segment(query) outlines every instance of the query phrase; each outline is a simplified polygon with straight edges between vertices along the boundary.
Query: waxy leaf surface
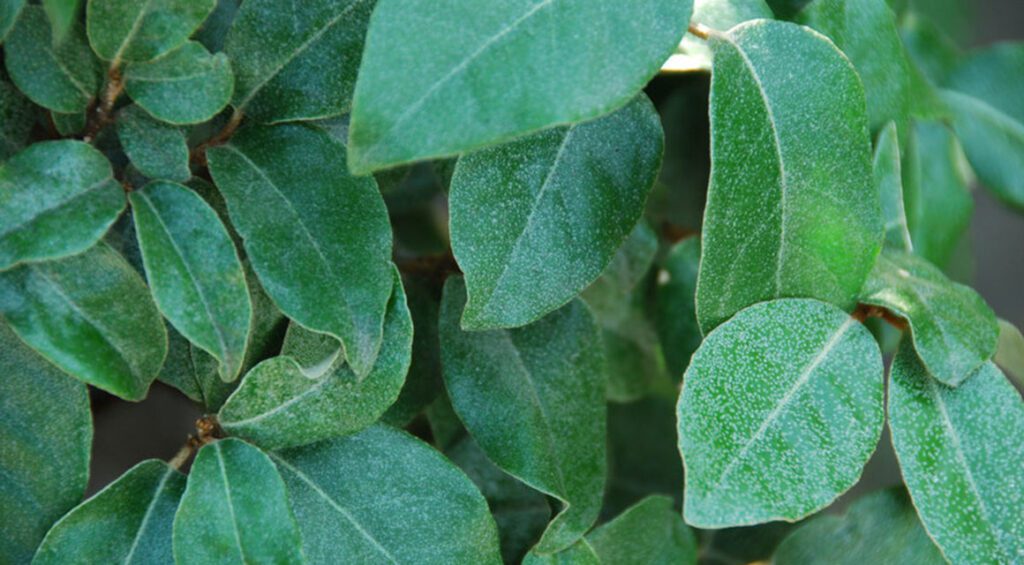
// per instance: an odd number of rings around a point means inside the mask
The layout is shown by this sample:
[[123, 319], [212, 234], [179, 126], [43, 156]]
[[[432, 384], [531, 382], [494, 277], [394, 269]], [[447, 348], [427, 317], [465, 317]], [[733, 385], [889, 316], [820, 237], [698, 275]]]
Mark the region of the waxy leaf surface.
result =
[[655, 563], [672, 563], [680, 565], [694, 565], [697, 561], [697, 541], [693, 531], [687, 526], [673, 506], [673, 499], [662, 496], [650, 496], [628, 509], [611, 521], [604, 524], [588, 534], [586, 538], [602, 563], [629, 565], [643, 565]]
[[187, 145], [184, 130], [161, 122], [153, 118], [134, 104], [122, 110], [117, 119], [117, 130], [120, 143], [131, 162], [142, 174], [150, 178], [183, 182], [189, 180], [191, 173], [189, 166], [189, 149]]
[[134, 101], [157, 119], [174, 124], [194, 124], [210, 120], [228, 104], [234, 88], [234, 79], [228, 57], [221, 53], [212, 56], [199, 42], [188, 42], [181, 47], [153, 61], [129, 65], [124, 74], [125, 90]]
[[88, 0], [86, 14], [86, 25], [90, 44], [99, 57], [115, 66], [123, 62], [138, 62], [151, 60], [185, 43], [190, 35], [198, 28], [215, 6], [217, 0]]

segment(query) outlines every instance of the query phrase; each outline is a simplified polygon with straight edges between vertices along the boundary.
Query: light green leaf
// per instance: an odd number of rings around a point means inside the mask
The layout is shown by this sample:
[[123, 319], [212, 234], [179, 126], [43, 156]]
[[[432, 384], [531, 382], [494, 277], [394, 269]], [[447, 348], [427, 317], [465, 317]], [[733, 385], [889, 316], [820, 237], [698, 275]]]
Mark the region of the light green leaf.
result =
[[351, 177], [345, 166], [345, 147], [320, 130], [297, 125], [249, 128], [236, 134], [229, 144], [208, 150], [210, 172], [228, 204], [232, 222], [245, 241], [245, 249], [267, 293], [284, 313], [306, 328], [340, 338], [350, 367], [363, 378], [372, 368], [381, 345], [383, 320], [393, 284], [391, 273], [391, 232], [384, 204], [373, 177]]
[[680, 565], [695, 565], [697, 561], [697, 540], [692, 530], [687, 526], [674, 508], [672, 499], [664, 496], [650, 496], [630, 508], [611, 521], [597, 528], [585, 537], [603, 563], [627, 565], [645, 565], [655, 563], [672, 563]]
[[691, 237], [675, 245], [670, 251], [658, 276], [656, 319], [656, 325], [662, 344], [665, 360], [670, 376], [675, 383], [680, 381], [693, 353], [697, 350], [702, 340], [702, 334], [697, 320], [695, 308], [695, 297], [700, 261], [700, 238]]
[[959, 64], [951, 74], [946, 84], [949, 88], [982, 101], [988, 105], [1019, 123], [1024, 123], [1024, 84], [1011, 78], [1024, 73], [1024, 42], [1005, 42], [974, 52]]
[[30, 140], [31, 131], [36, 121], [36, 110], [29, 100], [7, 81], [0, 80], [0, 164], [4, 161], [25, 147]]
[[926, 78], [934, 84], [944, 84], [959, 64], [963, 56], [959, 47], [953, 39], [949, 37], [926, 15], [914, 11], [905, 15], [900, 22], [901, 36], [906, 50], [911, 60]]
[[[774, 15], [771, 9], [764, 0], [695, 0], [692, 21], [701, 24], [707, 28], [718, 30], [727, 30], [739, 24], [750, 20], [761, 19], [774, 19]], [[695, 69], [710, 70], [712, 65], [712, 55], [706, 41], [691, 34], [687, 34], [683, 39], [680, 45], [680, 49], [687, 58], [687, 66]]]
[[876, 143], [874, 161], [874, 179], [881, 197], [885, 234], [884, 248], [907, 252], [913, 252], [913, 246], [907, 222], [904, 200], [898, 132], [895, 122], [891, 122], [880, 133]]
[[931, 537], [952, 563], [1018, 562], [1024, 554], [1024, 520], [1020, 519], [1024, 501], [1024, 490], [1013, 487], [1024, 483], [1024, 470], [1019, 455], [1024, 452], [1024, 405], [1019, 394], [992, 362], [985, 364], [959, 388], [951, 389], [931, 378], [911, 347], [905, 342], [893, 364], [889, 389], [889, 419], [893, 442], [903, 477], [922, 522]]
[[32, 561], [34, 565], [77, 563], [120, 563], [124, 564], [169, 563], [173, 561], [172, 546], [172, 526], [175, 512], [186, 484], [186, 477], [162, 461], [150, 459], [137, 465], [59, 520], [48, 533]]
[[134, 222], [147, 277], [158, 307], [178, 332], [221, 362], [220, 377], [227, 382], [235, 380], [241, 370], [252, 320], [252, 307], [243, 269], [236, 250], [227, 231], [214, 210], [196, 193], [182, 185], [159, 180], [129, 194]]
[[970, 288], [949, 280], [940, 270], [923, 259], [906, 253], [888, 252], [880, 256], [875, 269], [865, 286], [861, 300], [865, 303], [883, 307], [906, 319], [909, 323], [915, 349], [932, 376], [947, 385], [957, 387], [978, 368], [995, 354], [999, 337], [999, 330], [995, 315], [982, 298]]
[[675, 49], [687, 27], [693, 0], [649, 0], [642, 2], [621, 2], [613, 0], [518, 0], [502, 2], [481, 10], [458, 0], [381, 0], [374, 12], [355, 91], [350, 134], [350, 166], [357, 175], [411, 161], [454, 155], [505, 141], [555, 125], [572, 124], [600, 116], [630, 101]]
[[[238, 87], [232, 101], [234, 106], [261, 122], [278, 122], [327, 118], [348, 112], [363, 50], [364, 36], [376, 0], [307, 0], [300, 3], [284, 3], [277, 0], [247, 0], [240, 9], [227, 38], [225, 50], [231, 59], [238, 77]], [[424, 26], [416, 30], [417, 41], [421, 41], [428, 28]]]
[[185, 182], [192, 176], [189, 166], [189, 149], [187, 145], [184, 130], [155, 120], [139, 107], [134, 105], [121, 110], [117, 122], [117, 132], [122, 147], [134, 166], [143, 174], [151, 178]]
[[994, 361], [1021, 384], [1024, 385], [1024, 336], [1018, 328], [1009, 322], [1000, 319], [998, 322], [1000, 330], [999, 342]]
[[437, 451], [402, 431], [379, 425], [356, 434], [271, 454], [285, 481], [302, 534], [303, 551], [310, 564], [337, 564], [340, 551], [346, 562], [361, 563], [390, 562], [394, 563], [441, 564], [455, 563], [500, 564], [497, 530], [485, 501], [471, 481]]
[[200, 43], [190, 41], [177, 49], [149, 62], [129, 65], [124, 73], [125, 89], [128, 94], [137, 104], [159, 120], [178, 125], [199, 123], [211, 119], [229, 103], [234, 87], [234, 76], [227, 56], [221, 53], [212, 56]]
[[82, 253], [61, 260], [26, 265], [0, 273], [0, 313], [22, 339], [51, 362], [75, 377], [127, 400], [136, 401], [143, 399], [161, 367], [167, 351], [167, 338], [162, 320], [142, 279], [123, 258], [103, 242]]
[[750, 304], [776, 298], [795, 297], [815, 298], [848, 309], [854, 307], [856, 295], [870, 271], [881, 245], [882, 231], [879, 193], [872, 181], [870, 148], [863, 90], [854, 68], [828, 40], [806, 28], [783, 22], [757, 21], [711, 37], [714, 60], [711, 94], [712, 171], [703, 231], [702, 258], [696, 296], [698, 319], [705, 334]]
[[3, 525], [3, 533], [0, 537], [0, 553], [5, 563], [28, 563], [50, 526], [81, 499], [87, 485], [93, 432], [88, 391], [85, 385], [72, 379], [33, 352], [4, 323], [0, 322], [0, 456], [0, 521]]
[[531, 487], [556, 497], [563, 503], [563, 510], [552, 522], [535, 550], [547, 554], [567, 548], [588, 530], [598, 516], [605, 480], [605, 447], [604, 364], [600, 352], [600, 338], [591, 315], [581, 301], [575, 301], [531, 325], [519, 329], [482, 332], [465, 332], [458, 325], [466, 297], [461, 278], [448, 278], [442, 303], [440, 329], [444, 378], [453, 407], [478, 444], [497, 465]]
[[51, 23], [54, 44], [60, 44], [70, 31], [72, 27], [76, 24], [82, 0], [42, 0], [42, 5]]
[[600, 565], [601, 561], [591, 545], [585, 538], [581, 538], [571, 546], [556, 553], [541, 554], [534, 551], [529, 552], [522, 561], [522, 565]]
[[641, 95], [622, 109], [603, 118], [571, 126], [556, 128], [504, 145], [463, 156], [456, 167], [450, 194], [452, 250], [466, 278], [469, 300], [462, 322], [464, 328], [474, 330], [523, 326], [564, 305], [599, 276], [638, 221], [660, 165], [663, 141], [659, 119], [650, 101]]
[[608, 404], [608, 484], [602, 516], [613, 516], [623, 512], [646, 496], [656, 494], [672, 496], [679, 505], [683, 491], [682, 463], [676, 440], [676, 418], [674, 401], [662, 396], [650, 396], [629, 404]]
[[30, 99], [37, 104], [53, 111], [65, 113], [81, 112], [91, 103], [100, 85], [100, 67], [86, 42], [84, 32], [80, 25], [73, 26], [65, 40], [54, 47], [49, 23], [41, 7], [29, 6], [23, 10], [17, 23], [4, 44], [4, 52], [6, 67], [15, 85]]
[[293, 324], [287, 333], [281, 356], [262, 362], [246, 375], [241, 385], [226, 402], [219, 415], [220, 424], [228, 433], [249, 440], [265, 449], [277, 449], [308, 444], [336, 436], [354, 433], [376, 422], [398, 396], [409, 368], [413, 335], [413, 326], [397, 269], [394, 275], [395, 284], [384, 325], [384, 341], [374, 367], [364, 379], [359, 380], [340, 356], [339, 343], [332, 337], [311, 332]]
[[119, 66], [121, 62], [141, 62], [153, 59], [176, 48], [187, 41], [188, 37], [196, 30], [214, 8], [216, 0], [89, 0], [87, 5], [86, 20], [89, 42], [93, 49], [103, 60], [110, 61], [112, 68]]
[[928, 536], [918, 519], [908, 494], [901, 488], [890, 488], [869, 494], [855, 501], [843, 515], [822, 515], [814, 518], [787, 537], [773, 555], [772, 562], [778, 565], [801, 565], [809, 563], [826, 563], [838, 565], [858, 565], [866, 563], [916, 565], [943, 565], [945, 561], [940, 552]]
[[0, 42], [1, 44], [15, 24], [25, 4], [25, 0], [6, 0], [0, 3]]
[[883, 423], [883, 368], [881, 354], [872, 335], [855, 319], [831, 305], [812, 300], [790, 299], [763, 303], [745, 309], [706, 337], [688, 367], [678, 407], [680, 448], [685, 466], [684, 515], [688, 523], [703, 529], [756, 524], [776, 520], [796, 521], [825, 507], [857, 481], [880, 436]]
[[238, 439], [228, 438], [207, 445], [200, 449], [189, 474], [187, 485], [173, 522], [173, 551], [175, 563], [303, 563], [302, 542], [282, 478], [269, 457], [258, 449]]

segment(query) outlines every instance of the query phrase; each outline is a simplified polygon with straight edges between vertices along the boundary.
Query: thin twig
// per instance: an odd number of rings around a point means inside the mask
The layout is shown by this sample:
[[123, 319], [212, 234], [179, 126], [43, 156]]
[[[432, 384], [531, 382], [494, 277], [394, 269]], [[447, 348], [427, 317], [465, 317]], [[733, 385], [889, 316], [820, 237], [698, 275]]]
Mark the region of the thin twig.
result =
[[124, 82], [119, 67], [111, 67], [108, 73], [108, 78], [104, 92], [98, 103], [94, 108], [83, 134], [82, 140], [88, 142], [93, 141], [98, 133], [113, 120], [113, 110], [116, 102], [124, 89]]
[[219, 438], [224, 437], [224, 433], [220, 426], [216, 415], [207, 415], [197, 420], [195, 424], [198, 435], [190, 435], [185, 443], [168, 463], [174, 469], [180, 470], [185, 464], [201, 447], [214, 441]]
[[689, 33], [699, 38], [704, 40], [708, 40], [710, 36], [714, 33], [714, 30], [696, 22], [691, 22], [688, 28]]
[[900, 331], [906, 331], [908, 327], [907, 322], [903, 319], [887, 309], [878, 306], [866, 304], [860, 304], [851, 315], [857, 320], [863, 323], [870, 318], [874, 318], [881, 319]]
[[222, 130], [212, 137], [194, 148], [190, 153], [190, 161], [201, 167], [207, 167], [206, 151], [208, 148], [224, 144], [231, 138], [240, 125], [244, 116], [243, 112], [236, 108]]

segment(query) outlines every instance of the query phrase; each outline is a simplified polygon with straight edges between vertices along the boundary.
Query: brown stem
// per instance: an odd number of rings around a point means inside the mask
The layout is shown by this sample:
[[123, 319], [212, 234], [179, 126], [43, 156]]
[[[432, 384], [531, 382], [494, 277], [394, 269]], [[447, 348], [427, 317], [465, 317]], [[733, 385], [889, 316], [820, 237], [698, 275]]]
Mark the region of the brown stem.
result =
[[708, 40], [711, 34], [715, 31], [707, 27], [702, 24], [695, 22], [691, 22], [688, 28], [689, 33], [703, 40]]
[[860, 304], [851, 315], [856, 319], [862, 323], [871, 318], [876, 318], [881, 319], [900, 331], [906, 331], [908, 327], [907, 322], [887, 309], [877, 306], [865, 304]]
[[450, 250], [441, 255], [411, 258], [409, 259], [396, 259], [395, 262], [399, 269], [403, 273], [427, 277], [436, 277], [442, 279], [453, 273], [462, 272]]
[[241, 110], [236, 108], [222, 130], [208, 140], [195, 147], [190, 153], [190, 161], [199, 166], [203, 167], [207, 167], [206, 149], [226, 143], [232, 136], [241, 124], [244, 115]]
[[197, 435], [190, 435], [185, 443], [168, 463], [172, 467], [179, 471], [191, 457], [203, 446], [212, 442], [225, 435], [219, 424], [216, 415], [206, 415], [196, 421], [195, 425], [197, 431]]
[[108, 72], [108, 78], [104, 92], [97, 105], [93, 108], [82, 137], [83, 141], [89, 142], [93, 141], [98, 133], [113, 120], [113, 108], [124, 89], [124, 81], [119, 67], [113, 65]]
[[671, 243], [676, 243], [688, 238], [700, 235], [700, 231], [679, 226], [664, 221], [661, 228], [661, 233], [664, 238]]

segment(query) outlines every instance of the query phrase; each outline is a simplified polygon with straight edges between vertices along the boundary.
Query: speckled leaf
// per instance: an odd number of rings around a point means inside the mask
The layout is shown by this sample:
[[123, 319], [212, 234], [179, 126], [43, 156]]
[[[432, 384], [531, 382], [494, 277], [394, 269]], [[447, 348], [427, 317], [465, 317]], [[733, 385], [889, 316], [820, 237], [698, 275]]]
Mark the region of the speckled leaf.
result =
[[614, 255], [599, 277], [581, 293], [580, 297], [584, 300], [599, 319], [618, 320], [627, 316], [630, 311], [628, 298], [650, 269], [658, 249], [658, 241], [657, 236], [645, 220], [641, 220], [633, 229]]
[[114, 177], [110, 164], [101, 153], [86, 143], [69, 140], [35, 143], [0, 166], [0, 271], [21, 263], [55, 259], [82, 252], [96, 243], [114, 222], [125, 206], [124, 193]]
[[76, 563], [120, 563], [124, 564], [169, 563], [173, 561], [172, 548], [172, 526], [175, 512], [186, 484], [185, 476], [162, 461], [151, 459], [138, 464], [112, 483], [60, 519], [49, 532], [38, 550], [32, 563], [36, 565]]
[[1024, 554], [1024, 521], [1020, 518], [1024, 504], [1024, 490], [1014, 487], [1024, 483], [1024, 470], [1019, 455], [1024, 452], [1024, 405], [1019, 394], [994, 365], [988, 362], [960, 387], [951, 390], [930, 377], [911, 347], [905, 342], [893, 365], [889, 390], [889, 420], [893, 442], [903, 477], [925, 528], [952, 563], [1018, 562]]
[[0, 273], [0, 314], [21, 338], [51, 362], [75, 377], [127, 400], [142, 400], [159, 371], [167, 351], [167, 338], [162, 320], [142, 279], [123, 258], [103, 242], [83, 253], [60, 260], [26, 265]]
[[852, 317], [833, 306], [813, 300], [789, 299], [758, 304], [746, 309], [706, 337], [687, 370], [678, 407], [680, 447], [685, 466], [684, 515], [689, 525], [710, 528], [757, 524], [774, 520], [794, 521], [824, 508], [857, 481], [881, 434], [883, 422], [883, 368], [881, 354], [872, 335]]
[[613, 520], [597, 528], [585, 537], [603, 563], [622, 565], [644, 565], [658, 563], [684, 565], [695, 565], [697, 561], [697, 541], [693, 532], [684, 522], [673, 506], [673, 499], [662, 496], [650, 496], [628, 509]]
[[[307, 0], [300, 3], [284, 3], [277, 0], [247, 0], [239, 11], [226, 41], [225, 51], [230, 56], [238, 77], [238, 86], [232, 102], [234, 106], [259, 121], [272, 123], [304, 119], [317, 119], [340, 115], [349, 110], [361, 58], [367, 25], [377, 0]], [[416, 35], [421, 42], [428, 28], [418, 27]]]
[[996, 318], [991, 309], [977, 293], [968, 287], [949, 280], [939, 269], [917, 256], [898, 252], [888, 252], [880, 256], [877, 264], [863, 291], [861, 301], [888, 309], [909, 321], [915, 349], [932, 376], [949, 386], [957, 386], [994, 355], [998, 344], [999, 332]]
[[212, 413], [217, 411], [236, 387], [238, 382], [226, 383], [221, 379], [218, 371], [220, 364], [208, 354], [192, 344], [172, 327], [168, 327], [168, 355], [157, 379], [175, 388], [190, 399], [201, 405], [206, 412]]
[[100, 66], [86, 43], [84, 32], [80, 25], [73, 26], [67, 38], [57, 46], [53, 44], [49, 23], [41, 7], [29, 6], [23, 10], [17, 23], [4, 44], [5, 64], [13, 82], [25, 95], [38, 105], [57, 112], [72, 113], [84, 110], [93, 99], [100, 84]]
[[866, 563], [916, 565], [941, 565], [945, 563], [941, 553], [926, 533], [917, 516], [908, 494], [901, 488], [890, 488], [866, 495], [854, 502], [843, 515], [822, 515], [814, 518], [792, 533], [777, 549], [772, 558], [772, 563], [779, 565], [803, 565], [809, 563], [826, 563], [838, 565], [860, 565]]
[[998, 348], [994, 360], [997, 364], [1020, 384], [1024, 387], [1024, 336], [1018, 328], [1009, 322], [999, 319], [999, 325], [1000, 331]]
[[99, 56], [116, 67], [122, 62], [138, 62], [151, 60], [183, 44], [200, 25], [214, 8], [216, 0], [89, 0], [87, 5], [86, 20], [90, 45]]
[[349, 158], [353, 172], [361, 174], [406, 162], [453, 155], [508, 140], [555, 125], [575, 123], [600, 116], [630, 101], [674, 50], [686, 29], [693, 0], [649, 0], [625, 3], [612, 0], [517, 0], [498, 3], [484, 11], [457, 0], [381, 0], [374, 12], [355, 91], [351, 125]]
[[880, 133], [876, 143], [874, 161], [874, 179], [880, 193], [885, 233], [884, 248], [912, 253], [913, 247], [907, 222], [904, 200], [898, 132], [896, 124], [892, 121]]
[[311, 564], [334, 564], [342, 554], [346, 562], [359, 563], [383, 562], [428, 564], [471, 563], [484, 565], [501, 563], [497, 531], [484, 499], [470, 480], [434, 449], [402, 431], [378, 424], [357, 434], [271, 454], [285, 481], [302, 534], [303, 554]]
[[384, 324], [384, 341], [374, 367], [364, 379], [358, 380], [340, 356], [339, 343], [333, 337], [308, 331], [294, 324], [290, 327], [280, 356], [262, 362], [246, 375], [241, 385], [226, 402], [219, 415], [220, 424], [228, 433], [249, 440], [266, 449], [277, 449], [308, 444], [336, 436], [354, 433], [376, 422], [398, 396], [409, 368], [413, 334], [413, 326], [399, 276], [396, 271], [394, 289]]
[[148, 281], [157, 305], [178, 332], [221, 362], [220, 376], [226, 383], [235, 380], [241, 370], [252, 319], [252, 307], [243, 269], [236, 250], [227, 231], [214, 210], [196, 193], [181, 185], [164, 181], [157, 181], [130, 193], [134, 222]]
[[0, 537], [0, 553], [5, 563], [28, 563], [50, 526], [82, 498], [87, 484], [93, 431], [88, 392], [85, 385], [67, 376], [27, 347], [4, 323], [0, 322], [0, 456], [0, 521], [3, 525], [3, 533]]
[[351, 177], [345, 166], [345, 147], [322, 131], [299, 125], [248, 128], [235, 135], [229, 144], [208, 150], [210, 171], [228, 205], [232, 222], [244, 239], [246, 251], [267, 293], [285, 314], [308, 329], [332, 335], [341, 340], [350, 366], [360, 378], [371, 370], [381, 344], [384, 315], [393, 285], [391, 274], [391, 232], [384, 204], [373, 177]]
[[440, 327], [444, 379], [453, 407], [478, 444], [499, 467], [534, 488], [557, 498], [564, 503], [562, 511], [552, 522], [535, 550], [548, 554], [568, 547], [587, 531], [598, 516], [605, 480], [605, 449], [604, 364], [600, 352], [599, 336], [593, 318], [583, 303], [577, 300], [528, 326], [519, 329], [469, 333], [460, 329], [459, 320], [465, 301], [465, 288], [460, 278], [448, 278], [442, 303]]
[[693, 353], [697, 350], [702, 340], [702, 334], [697, 320], [695, 308], [695, 297], [700, 259], [700, 238], [691, 237], [675, 245], [669, 253], [658, 276], [656, 323], [668, 371], [674, 382], [680, 381]]
[[25, 4], [25, 0], [5, 0], [0, 3], [0, 43], [2, 43], [18, 18]]
[[697, 315], [705, 334], [746, 306], [772, 298], [791, 297], [815, 298], [845, 308], [854, 307], [856, 295], [870, 271], [881, 244], [882, 231], [879, 194], [872, 181], [870, 148], [863, 90], [854, 68], [828, 40], [810, 30], [791, 23], [763, 21], [744, 24], [711, 38], [714, 61], [711, 92], [712, 171], [703, 231], [702, 260], [696, 295]]
[[450, 200], [452, 250], [465, 276], [469, 299], [461, 325], [472, 330], [523, 326], [564, 305], [599, 276], [638, 221], [660, 165], [663, 140], [659, 119], [650, 101], [641, 95], [622, 109], [600, 119], [545, 131], [511, 143], [467, 155], [459, 160], [452, 181]]
[[134, 166], [143, 174], [151, 178], [185, 182], [192, 176], [189, 166], [189, 149], [187, 145], [184, 131], [179, 128], [162, 123], [154, 119], [134, 104], [122, 110], [117, 121], [117, 132], [122, 147]]
[[29, 100], [7, 81], [0, 80], [0, 164], [4, 161], [22, 149], [28, 144], [31, 131], [36, 121], [36, 110]]
[[212, 56], [199, 42], [189, 42], [181, 47], [153, 61], [129, 65], [124, 74], [125, 90], [134, 101], [157, 119], [174, 124], [195, 124], [211, 119], [227, 105], [234, 89], [234, 76], [227, 56], [221, 53]]
[[42, 0], [42, 5], [51, 23], [54, 44], [58, 44], [64, 40], [71, 29], [76, 23], [81, 5], [83, 0]]
[[303, 563], [301, 536], [293, 514], [283, 480], [269, 457], [258, 449], [238, 439], [228, 438], [203, 446], [197, 455], [188, 477], [187, 485], [173, 523], [173, 551], [175, 563]]
[[885, 0], [815, 0], [801, 12], [798, 21], [819, 31], [831, 38], [854, 65], [864, 85], [870, 125], [875, 130], [892, 120], [902, 121], [906, 119], [909, 108], [909, 65], [896, 24], [896, 17]]
[[[774, 19], [774, 15], [771, 9], [764, 0], [695, 0], [692, 21], [703, 25], [708, 28], [718, 30], [727, 30], [741, 23], [756, 19]], [[710, 70], [712, 65], [712, 55], [706, 41], [691, 34], [687, 34], [683, 39], [680, 45], [680, 50], [685, 57], [686, 67], [695, 70]]]
[[597, 554], [587, 540], [585, 539], [580, 539], [571, 546], [556, 553], [551, 553], [541, 554], [536, 551], [532, 551], [526, 555], [522, 562], [522, 565], [600, 565], [601, 561]]

